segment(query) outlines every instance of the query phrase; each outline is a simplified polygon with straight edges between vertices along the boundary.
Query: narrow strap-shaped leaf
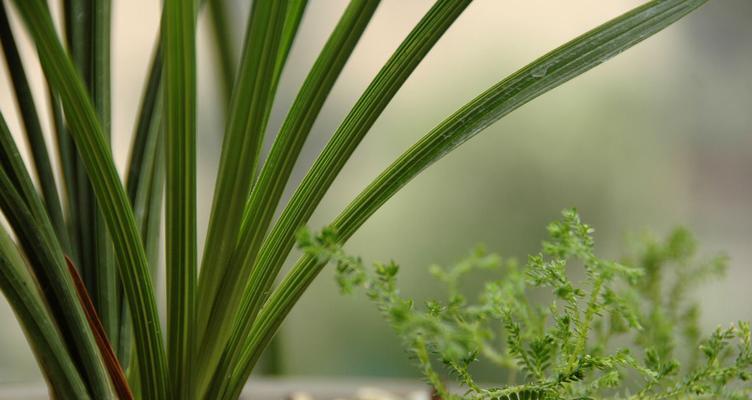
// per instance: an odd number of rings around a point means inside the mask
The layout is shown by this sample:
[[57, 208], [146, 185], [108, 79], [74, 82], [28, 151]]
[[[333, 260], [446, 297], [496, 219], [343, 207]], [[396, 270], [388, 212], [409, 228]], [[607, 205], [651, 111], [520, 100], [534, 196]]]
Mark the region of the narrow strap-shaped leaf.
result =
[[62, 209], [48, 152], [35, 103], [8, 19], [5, 3], [0, 2], [0, 39], [15, 92], [15, 96], [21, 115], [32, 156], [36, 173], [44, 200], [44, 204], [58, 238], [63, 248], [67, 250], [70, 246]]
[[[416, 26], [377, 75], [340, 126], [306, 175], [269, 235], [264, 241], [254, 271], [258, 270], [263, 279], [263, 287], [268, 288], [277, 274], [282, 263], [293, 245], [295, 232], [309, 218], [327, 190], [357, 146], [389, 102], [422, 59], [471, 1], [441, 0], [435, 4]], [[250, 309], [253, 314], [265, 298], [258, 298], [251, 301]], [[253, 297], [258, 295], [246, 290], [246, 296]]]
[[[162, 110], [163, 98], [161, 85], [162, 77], [162, 47], [160, 42], [154, 55], [137, 119], [127, 172], [126, 183], [126, 190], [133, 209], [153, 278], [157, 268], [160, 233], [161, 212], [165, 165], [162, 155]], [[131, 323], [126, 301], [120, 296], [120, 341], [117, 353], [123, 367], [128, 368], [132, 351], [131, 340]]]
[[[440, 0], [428, 11], [382, 68], [337, 130], [300, 185], [269, 235], [264, 241], [247, 287], [244, 291], [240, 311], [236, 319], [233, 333], [220, 365], [228, 367], [234, 364], [230, 360], [241, 346], [261, 305], [267, 298], [269, 290], [294, 242], [295, 231], [308, 219], [328, 188], [358, 144], [405, 81], [432, 47], [467, 7], [471, 1]], [[252, 224], [250, 217], [244, 224], [243, 229]]]
[[[94, 206], [91, 211], [94, 224], [94, 238], [93, 248], [95, 252], [95, 265], [91, 270], [93, 277], [92, 285], [90, 291], [93, 302], [109, 339], [114, 346], [118, 346], [119, 340], [119, 324], [120, 320], [118, 280], [112, 245], [103, 216], [99, 209], [100, 205], [94, 198], [94, 193], [89, 191], [88, 196], [92, 198]], [[110, 62], [111, 0], [98, 0], [91, 3], [91, 26], [90, 30], [91, 52], [90, 89], [92, 100], [105, 136], [109, 144], [111, 133], [111, 71]]]
[[[126, 191], [131, 204], [152, 273], [152, 279], [156, 268], [156, 259], [148, 250], [158, 248], [159, 237], [152, 235], [147, 238], [144, 221], [148, 219], [148, 213], [142, 203], [137, 205], [137, 198], [144, 198], [145, 194], [150, 192], [152, 171], [155, 165], [154, 155], [158, 139], [161, 135], [161, 113], [163, 96], [161, 90], [163, 60], [162, 59], [162, 43], [160, 35], [151, 63], [134, 129], [133, 140], [130, 151], [126, 175]], [[123, 368], [129, 369], [133, 350], [132, 341], [132, 323], [126, 300], [120, 295], [119, 300], [119, 341], [116, 352]], [[161, 212], [161, 203], [162, 193], [160, 190], [158, 200]], [[122, 281], [117, 289], [122, 292]], [[165, 169], [161, 162], [159, 169]]]
[[[71, 215], [70, 225], [75, 233], [78, 257], [77, 264], [108, 334], [113, 343], [117, 344], [119, 331], [118, 326], [119, 320], [117, 278], [114, 262], [112, 245], [85, 167], [77, 150], [73, 155], [75, 175], [74, 186], [68, 189], [74, 194], [71, 203], [77, 208]], [[91, 97], [105, 137], [109, 143], [110, 133], [110, 39], [111, 0], [86, 1], [78, 0], [65, 0], [64, 5], [64, 15], [67, 44], [75, 66], [83, 79]], [[65, 130], [60, 130], [61, 134], [70, 134]]]
[[[71, 252], [74, 260], [84, 276], [84, 281], [90, 281], [90, 274], [85, 269], [92, 264], [91, 257], [93, 250], [91, 231], [94, 223], [89, 220], [91, 207], [89, 195], [82, 198], [83, 194], [90, 194], [90, 190], [86, 190], [88, 183], [83, 170], [82, 161], [78, 154], [75, 142], [66, 124], [62, 102], [58, 93], [51, 85], [48, 77], [46, 77], [49, 90], [59, 152], [64, 180], [67, 203], [66, 215], [72, 248]], [[91, 53], [86, 45], [90, 43], [85, 39], [90, 25], [90, 4], [86, 4], [84, 0], [66, 0], [62, 2], [65, 40], [67, 50], [76, 69], [83, 79], [88, 79]]]
[[57, 37], [49, 11], [42, 0], [17, 0], [15, 3], [39, 51], [42, 67], [53, 89], [60, 95], [67, 121], [88, 173], [114, 243], [117, 255], [117, 264], [133, 318], [136, 344], [139, 354], [139, 362], [144, 396], [153, 399], [167, 398], [166, 365], [153, 287], [144, 250], [127, 197], [119, 178], [95, 111], [81, 80]]
[[106, 332], [97, 313], [96, 309], [76, 268], [70, 258], [65, 257], [66, 262], [80, 301], [85, 312], [87, 320], [95, 338], [98, 347], [103, 356], [106, 368], [119, 399], [124, 400], [128, 400], [133, 399], [126, 377], [107, 337]]
[[89, 46], [92, 43], [90, 39], [91, 17], [91, 7], [93, 2], [85, 0], [63, 0], [63, 14], [65, 39], [71, 59], [82, 77], [86, 79], [91, 76], [89, 72], [91, 65], [90, 58], [92, 54], [91, 50]]
[[[38, 197], [33, 183], [5, 121], [4, 116], [0, 112], [0, 166], [8, 177], [10, 185], [19, 195], [23, 204], [35, 218], [40, 220], [49, 221], [47, 213]], [[55, 236], [53, 232], [49, 234], [48, 241], [54, 241]]]
[[222, 99], [224, 103], [224, 109], [227, 109], [232, 91], [235, 73], [237, 56], [232, 45], [229, 20], [227, 5], [225, 0], [207, 0], [208, 4], [211, 30], [214, 45], [216, 49], [216, 59], [219, 70], [219, 75], [222, 91]]
[[79, 211], [75, 201], [75, 188], [77, 187], [75, 147], [72, 137], [68, 133], [65, 125], [62, 107], [59, 97], [46, 82], [48, 98], [52, 120], [56, 151], [58, 155], [62, 179], [63, 207], [69, 243], [69, 247], [66, 253], [74, 260], [80, 260], [80, 255], [78, 250], [79, 246], [75, 228], [72, 223], [78, 220], [78, 215]]
[[163, 94], [161, 93], [163, 61], [162, 41], [160, 40], [153, 56], [149, 74], [147, 78], [142, 97], [138, 115], [134, 129], [133, 140], [129, 157], [126, 180], [126, 187], [129, 200], [134, 203], [143, 178], [149, 175], [150, 155], [150, 143], [154, 143], [154, 137], [158, 135], [159, 129], [153, 129], [159, 125], [154, 122], [161, 120]]
[[276, 88], [288, 58], [293, 42], [297, 36], [297, 32], [309, 0], [289, 0], [282, 30], [282, 36], [280, 39], [280, 47], [277, 58], [272, 86]]
[[0, 226], [0, 288], [11, 306], [24, 331], [42, 371], [56, 398], [65, 399], [86, 399], [90, 398], [85, 385], [62, 339], [62, 335], [58, 330], [53, 319], [50, 315], [22, 258], [5, 229]]
[[[342, 242], [348, 239], [362, 223], [395, 193], [422, 170], [502, 117], [533, 99], [578, 76], [658, 32], [702, 5], [707, 0], [657, 0], [648, 3], [602, 25], [556, 49], [503, 80], [470, 102], [440, 124], [402, 155], [356, 198], [331, 225]], [[262, 350], [273, 336], [279, 325], [295, 303], [324, 266], [314, 257], [307, 255], [302, 257], [265, 304], [247, 339], [246, 344], [231, 377], [223, 377], [235, 388], [247, 379]]]
[[253, 2], [248, 24], [240, 66], [236, 80], [227, 122], [202, 262], [201, 276], [198, 297], [205, 300], [199, 303], [197, 326], [203, 326], [211, 309], [211, 299], [215, 298], [229, 258], [236, 244], [243, 208], [247, 200], [255, 173], [257, 160], [273, 99], [274, 89], [272, 81], [277, 63], [280, 39], [288, 0], [259, 0]]
[[[199, 288], [199, 298], [213, 299], [224, 273], [225, 264], [234, 248], [238, 233], [242, 210], [226, 208], [219, 210], [216, 219], [213, 211], [206, 242], [202, 265], [211, 268], [203, 268]], [[257, 77], [270, 73], [268, 68], [272, 68], [271, 77], [271, 85], [265, 95], [268, 107], [271, 106], [278, 82], [285, 64], [307, 4], [307, 0], [289, 0], [287, 5], [281, 31], [275, 28], [275, 34], [281, 34], [280, 39], [270, 38], [268, 40], [277, 40], [276, 60], [273, 66], [269, 64], [263, 65], [264, 71], [258, 70]], [[216, 210], [218, 198], [230, 196], [234, 199], [242, 194], [245, 203], [252, 182], [258, 150], [248, 162], [243, 162], [242, 158], [238, 159], [236, 154], [239, 148], [227, 156], [221, 157], [218, 181], [222, 178], [223, 164], [240, 163], [239, 167], [245, 171], [238, 183], [243, 188], [235, 188], [235, 192], [231, 194], [231, 189], [226, 183], [222, 185], [217, 184], [213, 206]], [[259, 26], [258, 18], [263, 15], [261, 8], [267, 6], [260, 4], [260, 11], [252, 11], [247, 32], [244, 55], [253, 56], [247, 48], [254, 45], [251, 39], [258, 41], [264, 40], [258, 34], [252, 35], [251, 29], [253, 25]], [[205, 321], [214, 303], [210, 300], [209, 304], [199, 303], [198, 321]], [[270, 107], [264, 111], [261, 127], [257, 127], [263, 136]], [[253, 68], [261, 68], [249, 63], [247, 67], [241, 65], [242, 71], [253, 72]], [[255, 147], [260, 146], [260, 142], [248, 144]], [[271, 42], [266, 51], [273, 52]], [[239, 77], [241, 83], [249, 78]], [[226, 135], [232, 127], [228, 124]], [[256, 103], [255, 107], [261, 107], [260, 103]], [[229, 140], [225, 138], [224, 146]], [[224, 66], [225, 71], [231, 69]], [[205, 326], [201, 322], [197, 326]], [[255, 140], [262, 140], [261, 136]], [[251, 176], [244, 176], [248, 172]], [[228, 217], [228, 212], [233, 217]], [[236, 137], [234, 141], [240, 141]], [[277, 18], [282, 16], [278, 13]]]
[[[75, 212], [70, 214], [70, 226], [74, 238], [73, 242], [77, 247], [76, 252], [79, 258], [74, 260], [88, 288], [95, 290], [97, 276], [95, 268], [98, 262], [97, 221], [96, 204], [90, 183], [83, 163], [77, 147], [73, 140], [71, 148], [73, 182], [75, 185], [67, 189], [71, 192], [70, 205], [75, 208]], [[64, 0], [63, 5], [63, 15], [65, 36], [69, 54], [78, 73], [87, 88], [88, 96], [92, 97], [93, 43], [92, 27], [93, 23], [93, 2], [84, 0]], [[68, 136], [68, 140], [72, 139], [71, 133], [67, 127], [59, 132]]]
[[92, 2], [90, 38], [91, 44], [91, 90], [93, 102], [101, 123], [104, 134], [108, 139], [111, 135], [111, 68], [110, 64], [111, 54], [111, 0], [97, 0]]
[[[209, 6], [209, 12], [213, 41], [216, 48], [218, 64], [225, 108], [229, 106], [229, 102], [233, 87], [237, 58], [232, 47], [228, 12], [226, 0], [208, 0]], [[290, 49], [306, 7], [308, 0], [291, 0], [288, 5], [280, 46], [275, 82], [277, 81], [285, 64]], [[202, 0], [202, 4], [208, 1]]]
[[[162, 211], [162, 203], [164, 187], [164, 159], [162, 146], [160, 145], [155, 150], [150, 169], [150, 175], [144, 179], [143, 186], [139, 191], [134, 207], [146, 253], [151, 269], [152, 279], [156, 278], [159, 245], [161, 234], [160, 230]], [[132, 327], [127, 302], [121, 301], [120, 346], [117, 350], [119, 359], [124, 368], [128, 368], [133, 353], [132, 340]], [[161, 134], [156, 138], [161, 139]]]
[[[242, 292], [245, 287], [259, 248], [300, 151], [325, 101], [344, 66], [367, 26], [379, 3], [373, 0], [352, 0], [343, 14], [309, 73], [280, 130], [254, 187], [247, 207], [250, 223], [244, 225], [237, 246], [220, 284], [207, 323], [200, 322], [198, 327], [211, 327], [211, 333], [205, 335], [199, 356], [210, 370], [219, 361], [224, 343], [229, 335]], [[258, 286], [248, 290], [259, 290]]]
[[191, 380], [195, 309], [195, 292], [197, 268], [196, 235], [196, 52], [195, 45], [196, 21], [193, 1], [167, 0], [164, 7], [163, 23], [164, 57], [164, 98], [166, 173], [166, 250], [167, 272], [167, 337], [168, 365], [171, 376], [172, 395], [178, 398], [192, 399], [192, 384]]
[[108, 378], [103, 371], [103, 362], [79, 302], [63, 258], [63, 253], [48, 217], [41, 202], [35, 191], [30, 177], [24, 166], [4, 119], [0, 113], [0, 208], [19, 239], [52, 313], [54, 320], [60, 325], [64, 339], [92, 395], [96, 397], [107, 398], [111, 395]]

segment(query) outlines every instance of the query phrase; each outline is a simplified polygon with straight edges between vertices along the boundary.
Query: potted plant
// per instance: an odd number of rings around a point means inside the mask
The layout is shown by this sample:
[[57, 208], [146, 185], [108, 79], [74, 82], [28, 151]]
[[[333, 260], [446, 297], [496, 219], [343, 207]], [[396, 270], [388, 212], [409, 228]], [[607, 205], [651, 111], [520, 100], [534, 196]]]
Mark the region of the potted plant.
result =
[[[261, 354], [293, 306], [329, 259], [309, 250], [276, 286], [282, 263], [295, 245], [297, 235], [362, 139], [416, 66], [472, 1], [466, 0], [438, 0], [418, 23], [364, 91], [315, 162], [276, 221], [273, 217], [283, 190], [317, 115], [379, 3], [373, 0], [351, 0], [305, 80], [263, 164], [258, 159], [278, 82], [307, 2], [303, 0], [259, 0], [252, 3], [238, 66], [229, 55], [221, 2], [210, 0], [207, 5], [214, 18], [228, 103], [223, 143], [203, 256], [199, 264], [196, 240], [196, 19], [205, 2], [165, 0], [160, 33], [135, 126], [127, 173], [123, 183], [116, 170], [108, 141], [110, 128], [110, 1], [64, 1], [64, 34], [59, 36], [47, 3], [42, 0], [18, 0], [0, 3], [0, 29], [3, 49], [31, 149], [37, 188], [4, 121], [0, 121], [0, 207], [9, 225], [0, 232], [0, 284], [27, 336], [54, 398], [142, 398], [149, 399], [238, 398]], [[363, 190], [330, 225], [325, 248], [332, 250], [347, 239], [385, 202], [426, 167], [520, 106], [593, 68], [672, 24], [704, 4], [705, 0], [653, 0], [574, 39], [500, 81], [454, 113], [418, 141]], [[48, 87], [62, 180], [57, 183], [7, 12], [11, 3], [35, 44]], [[153, 281], [164, 200], [167, 289], [166, 331], [163, 335]]]

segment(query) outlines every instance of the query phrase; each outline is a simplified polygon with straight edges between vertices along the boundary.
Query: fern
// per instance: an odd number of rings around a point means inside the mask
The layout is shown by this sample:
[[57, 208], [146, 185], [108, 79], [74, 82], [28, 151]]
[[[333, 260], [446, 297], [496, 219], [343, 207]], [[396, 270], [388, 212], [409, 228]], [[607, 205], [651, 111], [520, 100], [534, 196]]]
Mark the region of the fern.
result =
[[[543, 243], [541, 253], [530, 256], [524, 266], [477, 248], [452, 268], [430, 267], [430, 273], [447, 287], [447, 300], [428, 300], [422, 309], [400, 294], [397, 283], [399, 266], [393, 262], [366, 268], [361, 259], [347, 254], [338, 244], [337, 232], [330, 228], [315, 236], [305, 229], [299, 235], [299, 246], [309, 255], [336, 265], [336, 278], [344, 294], [362, 288], [402, 340], [405, 348], [427, 381], [442, 399], [589, 399], [593, 398], [638, 399], [706, 398], [747, 399], [752, 392], [748, 382], [752, 376], [752, 354], [749, 322], [716, 329], [707, 339], [700, 340], [699, 305], [690, 298], [689, 293], [709, 277], [722, 276], [728, 262], [724, 255], [698, 262], [696, 241], [686, 229], [676, 229], [663, 242], [647, 237], [632, 256], [620, 263], [600, 258], [594, 252], [593, 228], [582, 222], [575, 210], [564, 210], [562, 219], [548, 226], [549, 240]], [[494, 387], [483, 387], [472, 376], [470, 369], [480, 359], [487, 359], [506, 372], [507, 383]], [[466, 275], [480, 269], [494, 270], [501, 278], [487, 282], [477, 299], [469, 299], [463, 294], [461, 282]], [[551, 294], [545, 302], [530, 295], [537, 288], [547, 289]], [[444, 383], [444, 376], [449, 374], [464, 392], [453, 391]], [[690, 351], [680, 357], [676, 353], [678, 340]]]

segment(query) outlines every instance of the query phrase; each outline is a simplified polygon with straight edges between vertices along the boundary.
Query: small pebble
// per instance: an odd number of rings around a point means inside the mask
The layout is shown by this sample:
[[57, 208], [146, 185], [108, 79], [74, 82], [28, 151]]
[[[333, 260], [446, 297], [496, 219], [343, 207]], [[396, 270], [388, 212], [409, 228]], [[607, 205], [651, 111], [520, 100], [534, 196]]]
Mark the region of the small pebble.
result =
[[357, 400], [398, 400], [398, 398], [391, 393], [385, 390], [371, 387], [365, 387], [358, 390], [356, 396]]
[[314, 400], [314, 399], [310, 394], [303, 392], [294, 392], [293, 394], [292, 392], [288, 398], [290, 400]]

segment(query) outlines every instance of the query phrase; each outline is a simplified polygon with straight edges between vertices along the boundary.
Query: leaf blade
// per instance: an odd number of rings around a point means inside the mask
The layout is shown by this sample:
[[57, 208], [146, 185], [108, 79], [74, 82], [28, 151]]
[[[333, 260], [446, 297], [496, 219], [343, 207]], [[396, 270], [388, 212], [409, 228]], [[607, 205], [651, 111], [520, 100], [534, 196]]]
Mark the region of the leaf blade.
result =
[[198, 326], [212, 328], [212, 334], [204, 336], [199, 357], [203, 360], [206, 369], [211, 373], [218, 362], [225, 342], [229, 336], [236, 310], [247, 281], [252, 287], [244, 290], [253, 291], [260, 288], [253, 285], [259, 280], [249, 279], [258, 249], [270, 223], [285, 186], [304, 143], [326, 99], [380, 2], [369, 0], [353, 0], [348, 6], [330, 36], [300, 90], [275, 140], [245, 207], [245, 218], [249, 223], [244, 224], [239, 234], [239, 239], [220, 283], [206, 322], [200, 320]]
[[164, 7], [163, 29], [164, 69], [164, 87], [166, 186], [166, 237], [167, 279], [167, 337], [168, 365], [171, 376], [172, 395], [178, 398], [192, 398], [191, 389], [192, 354], [195, 312], [196, 265], [197, 261], [196, 244], [196, 52], [196, 21], [193, 1], [167, 0]]
[[236, 243], [243, 209], [254, 178], [258, 156], [275, 89], [272, 81], [277, 63], [280, 39], [287, 1], [258, 0], [252, 3], [240, 67], [237, 75], [225, 132], [202, 262], [197, 296], [208, 301], [198, 304], [197, 326], [205, 326], [212, 304], [204, 305], [216, 297], [229, 257]]
[[53, 320], [60, 326], [64, 341], [68, 347], [87, 386], [93, 396], [107, 398], [110, 394], [108, 378], [102, 371], [103, 361], [99, 352], [64, 264], [62, 248], [56, 238], [51, 223], [35, 190], [3, 117], [0, 112], [0, 206], [9, 224], [15, 232], [32, 268], [34, 275], [40, 284], [41, 294], [48, 303]]
[[5, 229], [0, 226], [0, 287], [23, 328], [45, 377], [49, 381], [53, 391], [60, 398], [89, 398], [86, 387], [62, 339], [62, 335], [56, 327], [38, 292], [32, 277], [29, 273], [20, 254]]
[[42, 0], [20, 1], [16, 0], [15, 4], [38, 48], [43, 69], [54, 91], [60, 95], [72, 135], [79, 149], [107, 224], [115, 245], [120, 273], [133, 317], [136, 342], [139, 353], [139, 369], [145, 396], [156, 399], [167, 398], [166, 365], [154, 292], [143, 246], [140, 240], [132, 211], [116, 170], [94, 108], [81, 80], [57, 37], [49, 11]]
[[[360, 225], [397, 191], [426, 167], [463, 143], [494, 122], [538, 96], [585, 72], [663, 29], [704, 4], [708, 0], [655, 0], [622, 15], [565, 44], [530, 64], [491, 88], [453, 114], [402, 155], [371, 184], [331, 223], [342, 243], [351, 236]], [[231, 380], [237, 383], [247, 378], [262, 349], [270, 340], [284, 317], [323, 267], [315, 258], [308, 255], [302, 257], [265, 304], [249, 335], [249, 339]]]
[[0, 2], [0, 37], [7, 66], [10, 73], [15, 93], [15, 97], [22, 117], [28, 143], [31, 150], [35, 169], [42, 193], [45, 207], [58, 237], [64, 249], [69, 249], [70, 245], [59, 195], [57, 189], [54, 176], [41, 125], [35, 103], [8, 18], [5, 4]]
[[96, 309], [76, 268], [70, 258], [65, 257], [66, 262], [76, 290], [99, 349], [102, 354], [105, 361], [105, 366], [118, 396], [120, 400], [129, 400], [133, 399], [125, 374], [112, 348], [111, 344], [107, 338], [106, 332], [96, 311]]
[[[428, 11], [382, 68], [337, 130], [296, 191], [269, 235], [265, 238], [253, 269], [254, 274], [250, 281], [255, 283], [252, 289], [246, 288], [230, 341], [220, 364], [229, 369], [234, 363], [235, 354], [239, 351], [268, 292], [294, 242], [295, 233], [300, 225], [305, 223], [353, 151], [395, 94], [427, 53], [470, 3], [470, 1], [440, 0]], [[227, 384], [219, 380], [212, 385], [221, 386]]]

